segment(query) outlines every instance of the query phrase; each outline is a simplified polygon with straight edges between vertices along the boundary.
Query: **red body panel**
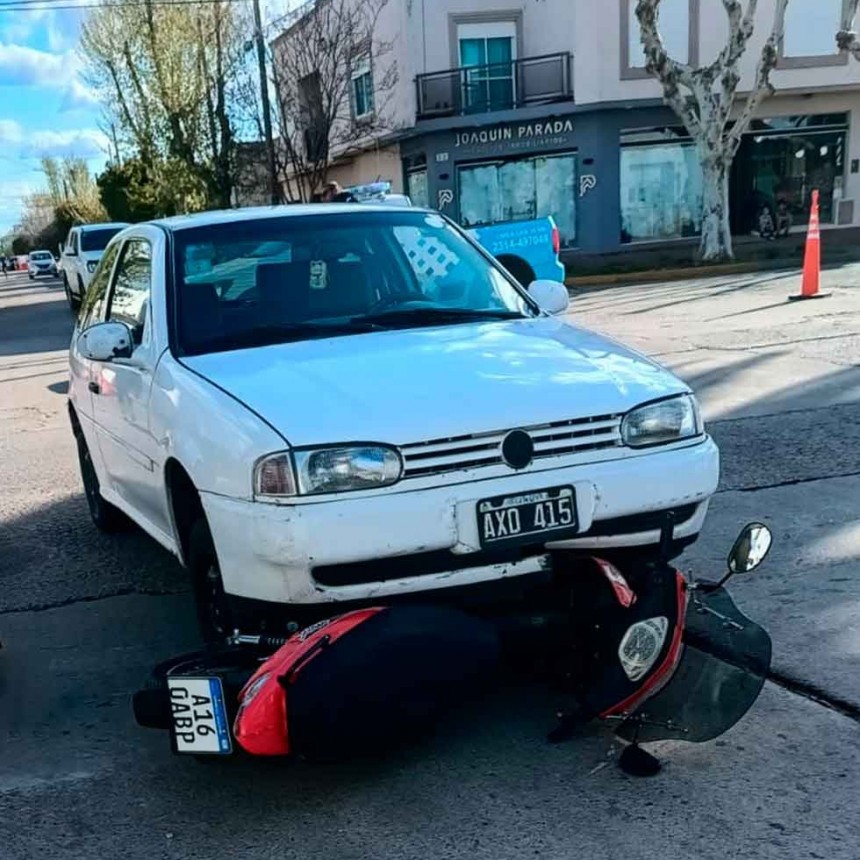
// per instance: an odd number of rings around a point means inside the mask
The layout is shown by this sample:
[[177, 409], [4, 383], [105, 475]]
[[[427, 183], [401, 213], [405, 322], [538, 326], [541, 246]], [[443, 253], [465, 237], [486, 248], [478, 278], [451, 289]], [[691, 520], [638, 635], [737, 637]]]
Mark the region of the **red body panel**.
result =
[[331, 644], [384, 609], [380, 607], [355, 611], [312, 626], [297, 633], [258, 669], [239, 694], [240, 707], [234, 725], [234, 736], [244, 750], [254, 755], [267, 756], [282, 756], [290, 754], [291, 750], [288, 728], [288, 691], [281, 679], [295, 676], [318, 655], [322, 646]]

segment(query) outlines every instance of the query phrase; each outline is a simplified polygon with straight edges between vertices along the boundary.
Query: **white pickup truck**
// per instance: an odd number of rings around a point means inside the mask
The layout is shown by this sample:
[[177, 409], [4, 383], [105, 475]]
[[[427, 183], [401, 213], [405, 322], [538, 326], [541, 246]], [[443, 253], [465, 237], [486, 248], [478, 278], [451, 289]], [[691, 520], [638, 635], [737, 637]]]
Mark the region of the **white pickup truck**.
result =
[[67, 300], [72, 310], [77, 312], [93, 274], [109, 241], [119, 232], [129, 225], [124, 223], [101, 223], [75, 226], [71, 229], [64, 244], [60, 249], [60, 268]]

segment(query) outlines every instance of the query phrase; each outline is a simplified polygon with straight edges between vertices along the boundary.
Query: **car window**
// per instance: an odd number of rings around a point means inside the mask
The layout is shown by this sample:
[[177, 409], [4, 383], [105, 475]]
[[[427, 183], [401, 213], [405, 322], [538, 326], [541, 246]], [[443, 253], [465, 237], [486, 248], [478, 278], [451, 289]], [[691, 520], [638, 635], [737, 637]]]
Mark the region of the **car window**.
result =
[[152, 255], [150, 243], [146, 239], [134, 238], [125, 242], [116, 269], [109, 305], [107, 320], [122, 322], [130, 326], [136, 345], [141, 343], [145, 334], [147, 312], [151, 289], [152, 267]]
[[[240, 220], [178, 231], [175, 235], [175, 265], [180, 349], [187, 354], [255, 345], [255, 332], [260, 332], [259, 344], [279, 341], [279, 327], [285, 339], [319, 336], [324, 327], [344, 326], [351, 335], [366, 316], [397, 309], [531, 315], [532, 307], [499, 269], [442, 217], [393, 206], [390, 211]], [[414, 321], [390, 318], [373, 325], [409, 325]]]
[[88, 252], [100, 251], [104, 249], [113, 237], [117, 235], [124, 227], [111, 227], [109, 228], [88, 229], [81, 233], [81, 251]]
[[94, 274], [84, 300], [80, 313], [81, 329], [105, 320], [104, 314], [106, 307], [106, 298], [111, 272], [119, 250], [119, 243], [109, 247], [103, 256]]

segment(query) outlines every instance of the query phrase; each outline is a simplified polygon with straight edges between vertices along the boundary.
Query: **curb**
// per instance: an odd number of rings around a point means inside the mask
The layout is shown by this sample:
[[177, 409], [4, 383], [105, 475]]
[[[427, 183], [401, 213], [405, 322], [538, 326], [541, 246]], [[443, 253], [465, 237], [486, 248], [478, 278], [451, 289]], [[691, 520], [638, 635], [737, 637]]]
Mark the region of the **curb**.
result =
[[592, 287], [626, 285], [703, 278], [722, 275], [741, 274], [763, 271], [775, 271], [797, 269], [801, 268], [797, 260], [772, 260], [768, 261], [698, 266], [598, 275], [575, 276], [566, 278], [565, 283], [567, 287]]

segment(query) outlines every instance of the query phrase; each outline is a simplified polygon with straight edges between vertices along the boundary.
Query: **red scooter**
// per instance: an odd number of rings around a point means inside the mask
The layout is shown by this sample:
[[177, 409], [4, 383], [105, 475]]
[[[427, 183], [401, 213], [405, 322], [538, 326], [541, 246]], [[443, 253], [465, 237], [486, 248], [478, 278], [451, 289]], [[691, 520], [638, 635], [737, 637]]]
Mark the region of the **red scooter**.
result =
[[[729, 555], [727, 573], [717, 582], [691, 581], [663, 560], [632, 560], [618, 566], [597, 558], [561, 557], [550, 584], [515, 609], [464, 611], [443, 606], [400, 605], [359, 608], [285, 637], [236, 634], [222, 647], [175, 658], [156, 667], [146, 687], [134, 695], [135, 716], [141, 725], [169, 730], [176, 754], [225, 755], [241, 749], [247, 754], [327, 759], [372, 752], [421, 734], [446, 710], [495, 677], [493, 669], [508, 665], [538, 667], [566, 703], [549, 740], [562, 741], [583, 724], [599, 718], [628, 742], [619, 763], [627, 772], [650, 776], [660, 765], [640, 744], [669, 737], [698, 743], [717, 737], [739, 721], [757, 699], [770, 667], [771, 645], [767, 632], [741, 614], [723, 587], [733, 575], [753, 571], [769, 553], [772, 537], [765, 525], [745, 526]], [[668, 547], [671, 519], [663, 532]]]

